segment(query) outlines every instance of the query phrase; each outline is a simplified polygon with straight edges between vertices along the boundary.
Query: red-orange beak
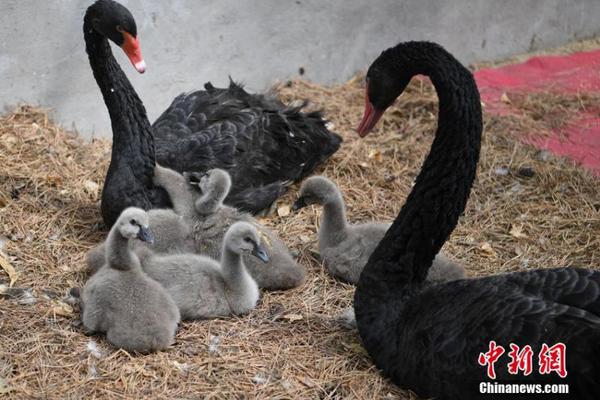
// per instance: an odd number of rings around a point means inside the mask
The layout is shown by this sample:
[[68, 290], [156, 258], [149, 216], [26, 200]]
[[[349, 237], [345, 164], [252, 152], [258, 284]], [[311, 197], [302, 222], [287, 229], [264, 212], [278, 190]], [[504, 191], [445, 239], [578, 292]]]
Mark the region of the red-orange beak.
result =
[[369, 99], [368, 92], [368, 88], [365, 97], [365, 105], [364, 114], [362, 120], [358, 126], [357, 131], [360, 137], [364, 137], [372, 130], [379, 120], [383, 114], [385, 110], [376, 110], [373, 106]]
[[124, 41], [121, 47], [135, 68], [139, 73], [144, 73], [146, 69], [146, 64], [142, 56], [141, 50], [138, 39], [127, 32], [123, 31], [123, 35]]

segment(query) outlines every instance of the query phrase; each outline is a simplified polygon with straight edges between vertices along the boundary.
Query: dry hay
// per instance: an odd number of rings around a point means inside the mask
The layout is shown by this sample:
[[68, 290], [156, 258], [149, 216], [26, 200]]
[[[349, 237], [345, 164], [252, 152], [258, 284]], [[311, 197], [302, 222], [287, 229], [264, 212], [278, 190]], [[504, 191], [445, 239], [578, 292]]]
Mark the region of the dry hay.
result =
[[[309, 268], [308, 282], [297, 290], [265, 293], [257, 309], [246, 317], [181, 324], [176, 343], [169, 351], [142, 356], [115, 350], [101, 337], [85, 337], [77, 325], [78, 314], [59, 300], [70, 287], [84, 284], [84, 252], [103, 238], [99, 210], [99, 191], [109, 158], [109, 142], [85, 143], [52, 125], [43, 111], [22, 107], [0, 119], [0, 230], [3, 234], [3, 252], [18, 274], [15, 287], [33, 288], [32, 295], [0, 300], [0, 394], [10, 385], [9, 398], [351, 398], [412, 398], [383, 379], [366, 356], [356, 333], [343, 327], [336, 318], [351, 303], [353, 288], [327, 276], [315, 258], [318, 210], [315, 206], [287, 216], [283, 206], [291, 204], [297, 191], [297, 185], [278, 203], [279, 211], [265, 219], [300, 255], [298, 260]], [[478, 177], [467, 208], [444, 250], [468, 266], [469, 274], [473, 277], [538, 267], [600, 266], [600, 191], [597, 179], [577, 167], [515, 140], [538, 124], [525, 108], [521, 117], [487, 117]], [[360, 141], [353, 130], [362, 114], [363, 91], [361, 78], [341, 86], [323, 87], [300, 81], [290, 82], [279, 89], [283, 99], [310, 98], [315, 107], [321, 107], [346, 142], [322, 171], [342, 187], [351, 221], [390, 220], [396, 215], [430, 145], [436, 122], [436, 97], [427, 81], [415, 81], [383, 119], [377, 132]], [[0, 280], [9, 278], [0, 270]]]

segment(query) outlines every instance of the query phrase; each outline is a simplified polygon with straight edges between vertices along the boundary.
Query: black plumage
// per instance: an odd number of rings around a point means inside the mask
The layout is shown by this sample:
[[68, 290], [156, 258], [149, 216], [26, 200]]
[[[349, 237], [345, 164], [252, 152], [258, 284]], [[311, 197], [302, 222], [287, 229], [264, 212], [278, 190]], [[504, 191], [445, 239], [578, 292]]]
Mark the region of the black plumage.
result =
[[214, 168], [227, 169], [232, 178], [232, 189], [225, 203], [246, 211], [257, 212], [267, 207], [284, 192], [286, 186], [307, 176], [339, 148], [342, 139], [327, 130], [322, 114], [318, 112], [301, 113], [305, 104], [295, 107], [287, 107], [274, 97], [267, 95], [250, 95], [238, 84], [232, 81], [227, 89], [214, 88], [210, 83], [205, 84], [205, 90], [179, 95], [153, 125], [156, 145], [156, 158], [158, 163], [179, 171], [203, 171]]
[[283, 193], [288, 185], [305, 177], [335, 152], [341, 144], [340, 136], [329, 131], [320, 112], [301, 112], [302, 107], [288, 107], [270, 95], [250, 95], [239, 85], [232, 82], [227, 89], [214, 88], [210, 83], [205, 85], [205, 90], [179, 95], [151, 127], [144, 106], [113, 56], [107, 38], [126, 49], [126, 36], [135, 39], [137, 31], [134, 19], [126, 8], [111, 0], [98, 0], [88, 8], [84, 20], [84, 36], [91, 67], [110, 114], [113, 133], [113, 152], [102, 195], [102, 216], [107, 225], [112, 225], [124, 207], [135, 206], [145, 209], [170, 207], [171, 203], [165, 191], [152, 185], [152, 175], [155, 162], [178, 171], [202, 172], [212, 168], [223, 168], [231, 174], [233, 183], [231, 192], [225, 203], [255, 214], [266, 208]]
[[[364, 345], [376, 364], [393, 382], [422, 396], [446, 399], [481, 399], [478, 383], [489, 381], [485, 368], [477, 363], [479, 355], [486, 352], [491, 339], [509, 351], [509, 344], [530, 345], [534, 353], [534, 371], [529, 375], [510, 375], [507, 369], [508, 356], [496, 364], [497, 382], [570, 383], [570, 395], [578, 399], [600, 399], [600, 272], [573, 268], [536, 270], [430, 285], [423, 283], [433, 259], [455, 227], [465, 207], [476, 172], [482, 131], [482, 119], [479, 93], [471, 73], [439, 45], [426, 42], [407, 42], [385, 51], [371, 66], [367, 75], [367, 111], [359, 132], [365, 136], [380, 115], [405, 88], [413, 75], [422, 74], [430, 76], [439, 96], [439, 123], [432, 147], [413, 188], [398, 216], [369, 260], [358, 282], [354, 303], [358, 329]], [[560, 342], [566, 345], [567, 378], [562, 379], [555, 373], [539, 374], [537, 357], [543, 343], [551, 346]]]

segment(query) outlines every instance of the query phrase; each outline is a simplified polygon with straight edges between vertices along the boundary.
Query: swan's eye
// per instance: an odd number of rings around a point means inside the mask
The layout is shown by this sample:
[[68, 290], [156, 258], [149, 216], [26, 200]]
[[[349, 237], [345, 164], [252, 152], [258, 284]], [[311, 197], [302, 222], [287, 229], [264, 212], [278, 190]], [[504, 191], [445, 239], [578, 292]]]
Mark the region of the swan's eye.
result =
[[124, 29], [121, 25], [117, 25], [116, 28], [117, 31], [121, 33], [123, 33], [125, 30]]
[[130, 222], [131, 225], [137, 225], [137, 224], [135, 220], [136, 219], [131, 219]]
[[247, 237], [245, 237], [244, 240], [247, 244], [248, 243], [253, 244], [253, 240]]

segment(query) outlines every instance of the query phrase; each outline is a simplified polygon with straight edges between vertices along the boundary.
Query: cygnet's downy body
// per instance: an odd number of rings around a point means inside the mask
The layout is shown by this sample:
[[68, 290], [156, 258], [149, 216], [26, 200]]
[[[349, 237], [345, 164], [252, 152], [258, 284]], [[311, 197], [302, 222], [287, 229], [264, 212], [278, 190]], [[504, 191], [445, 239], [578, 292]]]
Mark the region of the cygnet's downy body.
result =
[[258, 258], [262, 263], [268, 262], [268, 257], [261, 244], [260, 238], [253, 225], [243, 222], [239, 222], [232, 225], [226, 233], [219, 263], [209, 257], [191, 254], [147, 256], [144, 266], [145, 273], [164, 287], [176, 303], [183, 319], [205, 319], [231, 315], [245, 314], [254, 309], [259, 298], [258, 285], [246, 269], [242, 256], [247, 255]]
[[105, 332], [109, 342], [118, 347], [130, 351], [145, 353], [166, 348], [173, 343], [176, 329], [180, 320], [180, 314], [174, 301], [160, 284], [150, 278], [142, 271], [138, 257], [130, 250], [130, 241], [135, 238], [145, 241], [152, 241], [147, 213], [137, 208], [127, 208], [121, 215], [110, 231], [106, 244], [106, 265], [90, 278], [81, 292], [82, 322], [88, 332]]
[[[347, 222], [344, 202], [340, 191], [333, 182], [322, 176], [313, 176], [303, 182], [298, 198], [294, 204], [293, 209], [297, 210], [311, 204], [319, 204], [323, 206], [319, 231], [319, 251], [321, 260], [330, 274], [346, 282], [356, 284], [365, 265], [376, 247], [383, 238], [391, 224], [374, 222], [352, 225]], [[455, 263], [440, 252], [435, 258], [427, 276], [427, 280], [432, 283], [438, 283], [467, 277], [463, 266]]]
[[269, 263], [263, 264], [251, 255], [243, 255], [243, 261], [260, 288], [272, 290], [292, 288], [298, 286], [304, 281], [306, 273], [305, 268], [298, 264], [290, 254], [288, 248], [274, 232], [262, 225], [250, 215], [223, 204], [231, 186], [231, 179], [226, 171], [219, 169], [213, 169], [203, 173], [185, 173], [181, 176], [174, 171], [162, 168], [163, 171], [157, 171], [156, 175], [169, 174], [169, 178], [160, 184], [169, 194], [174, 205], [174, 210], [190, 223], [191, 227], [195, 253], [218, 259], [221, 254], [221, 250], [225, 234], [231, 225], [240, 221], [252, 224], [257, 230], [263, 245], [269, 257]]

